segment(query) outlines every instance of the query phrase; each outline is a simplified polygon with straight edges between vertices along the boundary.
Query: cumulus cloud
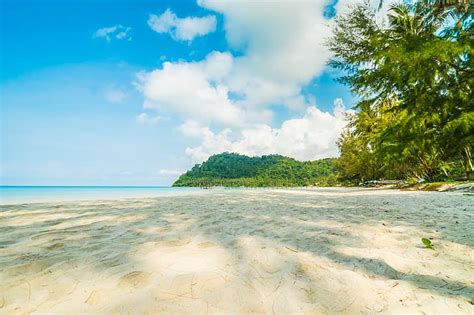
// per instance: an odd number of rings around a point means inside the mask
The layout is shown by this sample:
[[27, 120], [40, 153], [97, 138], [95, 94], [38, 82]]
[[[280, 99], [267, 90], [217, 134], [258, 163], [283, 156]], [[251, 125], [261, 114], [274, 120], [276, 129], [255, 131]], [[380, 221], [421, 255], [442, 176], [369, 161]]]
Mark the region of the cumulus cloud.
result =
[[151, 116], [146, 113], [140, 113], [136, 118], [137, 122], [143, 125], [149, 124], [147, 125], [152, 125], [156, 124], [164, 118], [160, 116]]
[[305, 105], [301, 100], [301, 87], [307, 84], [313, 78], [322, 72], [330, 54], [324, 44], [325, 40], [330, 36], [330, 21], [326, 19], [323, 14], [326, 1], [320, 0], [299, 2], [289, 1], [256, 1], [252, 2], [201, 0], [198, 5], [223, 14], [224, 18], [224, 26], [228, 43], [235, 49], [242, 51], [243, 55], [235, 59], [232, 74], [227, 81], [230, 90], [243, 96], [242, 106], [267, 106], [271, 104], [283, 104], [293, 108], [300, 108]]
[[106, 41], [110, 43], [112, 39], [123, 40], [131, 41], [132, 38], [130, 34], [131, 30], [131, 27], [126, 27], [119, 24], [114, 26], [101, 28], [97, 30], [93, 33], [93, 38], [102, 38], [106, 40]]
[[215, 122], [235, 126], [242, 125], [246, 119], [269, 119], [269, 113], [264, 111], [252, 112], [236, 106], [229, 96], [228, 86], [223, 83], [223, 78], [228, 76], [233, 65], [233, 56], [229, 53], [211, 52], [204, 61], [196, 62], [165, 62], [162, 69], [158, 69], [149, 73], [142, 73], [139, 77], [138, 85], [145, 97], [145, 108], [151, 108], [177, 114], [183, 117], [206, 123]]
[[301, 160], [312, 160], [321, 158], [338, 156], [336, 142], [342, 130], [346, 124], [346, 115], [353, 113], [353, 110], [346, 110], [341, 100], [337, 99], [334, 104], [334, 109], [332, 113], [320, 111], [316, 106], [309, 106], [301, 118], [290, 119], [283, 122], [279, 128], [273, 128], [265, 124], [243, 129], [236, 135], [228, 128], [216, 133], [194, 121], [188, 121], [180, 126], [180, 131], [186, 136], [201, 139], [201, 144], [195, 147], [188, 147], [185, 152], [195, 162], [201, 162], [211, 155], [223, 152], [234, 152], [252, 156], [268, 154], [281, 154]]
[[[327, 0], [295, 2], [287, 0], [242, 2], [238, 1], [198, 0], [199, 6], [223, 15], [225, 36], [232, 52], [213, 52], [201, 61], [164, 62], [161, 68], [140, 75], [138, 85], [145, 98], [144, 107], [175, 114], [185, 121], [179, 129], [186, 136], [200, 140], [200, 145], [186, 149], [186, 154], [196, 161], [202, 161], [210, 155], [224, 151], [230, 151], [253, 155], [278, 153], [304, 160], [337, 155], [336, 141], [345, 122], [342, 107], [337, 105], [333, 113], [323, 112], [314, 105], [302, 91], [312, 80], [323, 72], [330, 54], [324, 42], [331, 36], [331, 21], [323, 17]], [[159, 33], [169, 32], [179, 40], [177, 22], [178, 18], [169, 9], [160, 16], [150, 16], [149, 25]], [[274, 105], [285, 106], [301, 118], [289, 119], [276, 129], [271, 123], [273, 115], [272, 109]]]
[[[293, 3], [288, 1], [268, 2], [241, 2], [199, 1], [199, 5], [222, 14], [225, 22], [224, 26], [227, 40], [231, 46], [242, 51], [237, 57], [228, 52], [213, 52], [200, 62], [163, 62], [163, 68], [141, 75], [140, 84], [145, 97], [145, 107], [168, 111], [183, 115], [185, 119], [191, 119], [205, 123], [215, 122], [233, 125], [243, 125], [257, 121], [267, 122], [273, 117], [269, 108], [274, 105], [283, 105], [293, 109], [303, 110], [308, 105], [300, 90], [323, 70], [329, 55], [328, 51], [323, 44], [330, 32], [327, 20], [323, 16], [325, 0]], [[173, 13], [168, 10], [160, 16], [150, 20], [157, 32], [164, 32], [174, 25], [176, 19]]]
[[217, 22], [215, 16], [210, 15], [203, 17], [193, 17], [179, 18], [168, 8], [164, 13], [159, 16], [151, 14], [148, 20], [148, 24], [156, 33], [169, 33], [175, 40], [192, 42], [196, 37], [202, 36], [215, 31]]

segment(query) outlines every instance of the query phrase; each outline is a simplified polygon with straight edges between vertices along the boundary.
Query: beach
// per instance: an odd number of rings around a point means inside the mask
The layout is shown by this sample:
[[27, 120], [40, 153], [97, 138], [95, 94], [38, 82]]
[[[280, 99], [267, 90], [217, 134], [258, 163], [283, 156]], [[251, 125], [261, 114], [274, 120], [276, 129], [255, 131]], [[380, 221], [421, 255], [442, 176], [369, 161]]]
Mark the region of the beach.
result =
[[[350, 188], [321, 188], [317, 189], [244, 189], [212, 190], [187, 195], [103, 200], [63, 201], [2, 205], [0, 211], [0, 314], [59, 314], [63, 313], [86, 314], [121, 313], [125, 314], [188, 313], [264, 313], [268, 314], [297, 313], [317, 314], [392, 313], [439, 313], [474, 314], [474, 195], [466, 192], [429, 192]], [[426, 248], [421, 241], [422, 237], [431, 239], [434, 248]]]

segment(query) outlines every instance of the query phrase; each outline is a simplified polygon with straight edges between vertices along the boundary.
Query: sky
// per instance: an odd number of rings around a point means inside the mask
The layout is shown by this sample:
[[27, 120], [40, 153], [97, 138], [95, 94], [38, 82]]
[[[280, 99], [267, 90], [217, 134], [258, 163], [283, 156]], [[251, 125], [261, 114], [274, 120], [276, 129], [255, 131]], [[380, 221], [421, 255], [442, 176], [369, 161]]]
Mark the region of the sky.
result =
[[353, 0], [327, 1], [220, 1], [208, 0], [188, 1], [142, 0], [1, 0], [0, 76], [1, 128], [0, 185], [170, 185], [181, 173], [212, 155], [223, 152], [236, 152], [249, 155], [282, 154], [302, 161], [338, 156], [336, 141], [345, 125], [345, 113], [350, 112], [355, 100], [347, 88], [334, 80], [341, 74], [326, 66], [331, 55], [325, 44], [330, 37], [334, 16], [345, 10]]

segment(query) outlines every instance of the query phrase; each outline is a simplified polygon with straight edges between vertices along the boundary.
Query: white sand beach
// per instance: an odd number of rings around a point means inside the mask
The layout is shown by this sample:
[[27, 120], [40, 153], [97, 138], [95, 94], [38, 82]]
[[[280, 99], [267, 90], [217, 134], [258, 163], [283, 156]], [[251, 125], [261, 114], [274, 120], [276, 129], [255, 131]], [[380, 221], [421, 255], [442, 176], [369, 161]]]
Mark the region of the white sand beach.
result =
[[[0, 314], [7, 314], [93, 314], [116, 313], [132, 314], [179, 313], [292, 313], [325, 314], [385, 313], [474, 314], [474, 195], [460, 192], [424, 192], [366, 189], [339, 189], [305, 190], [218, 190], [199, 195], [104, 201], [76, 201], [1, 206], [0, 214]], [[421, 237], [431, 237], [434, 249], [423, 248]]]

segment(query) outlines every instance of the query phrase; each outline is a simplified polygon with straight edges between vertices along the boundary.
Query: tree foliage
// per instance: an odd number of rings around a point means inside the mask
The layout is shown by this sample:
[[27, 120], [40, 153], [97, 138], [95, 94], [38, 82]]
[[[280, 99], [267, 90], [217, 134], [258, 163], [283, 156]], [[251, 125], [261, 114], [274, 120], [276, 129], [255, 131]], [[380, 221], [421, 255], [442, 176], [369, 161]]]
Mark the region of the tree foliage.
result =
[[279, 155], [269, 155], [258, 157], [250, 157], [234, 153], [224, 153], [212, 156], [202, 164], [198, 164], [181, 176], [172, 186], [190, 186], [199, 187], [222, 186], [231, 186], [236, 187], [240, 186], [255, 187], [272, 186], [276, 187], [281, 186], [292, 186], [335, 185], [337, 177], [335, 163], [335, 159], [325, 159], [314, 161], [307, 161], [303, 162], [290, 158]]
[[348, 127], [339, 140], [341, 155], [339, 163], [344, 178], [351, 180], [360, 180], [380, 178], [399, 178], [414, 177], [432, 180], [451, 176], [459, 172], [473, 173], [472, 154], [474, 139], [474, 77], [472, 69], [474, 47], [472, 27], [472, 15], [469, 10], [441, 6], [429, 1], [417, 1], [394, 4], [388, 12], [388, 23], [384, 25], [377, 21], [375, 11], [366, 3], [355, 5], [350, 12], [337, 18], [333, 37], [328, 44], [335, 57], [329, 64], [345, 73], [339, 80], [349, 86], [358, 99], [356, 106], [357, 114], [350, 118]]

